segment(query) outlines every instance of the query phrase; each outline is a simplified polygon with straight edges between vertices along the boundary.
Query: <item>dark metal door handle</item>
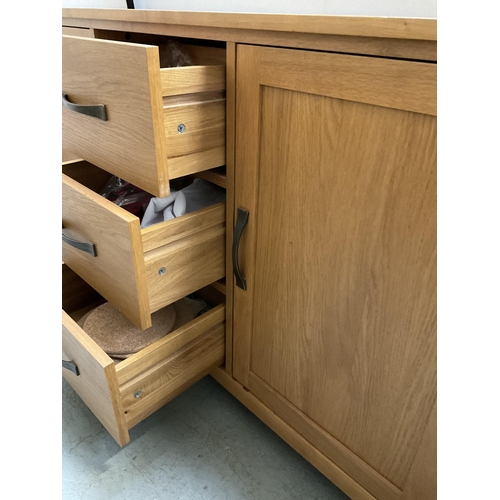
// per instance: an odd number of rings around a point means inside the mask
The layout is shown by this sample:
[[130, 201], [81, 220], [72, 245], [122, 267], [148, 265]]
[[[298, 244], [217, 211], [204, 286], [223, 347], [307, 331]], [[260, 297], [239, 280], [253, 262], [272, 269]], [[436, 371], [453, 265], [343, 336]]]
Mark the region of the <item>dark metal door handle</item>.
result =
[[238, 207], [238, 212], [237, 219], [234, 231], [233, 240], [232, 252], [233, 264], [233, 270], [236, 280], [236, 285], [245, 291], [247, 288], [246, 283], [246, 279], [243, 277], [239, 268], [238, 259], [238, 253], [240, 240], [244, 229], [248, 222], [249, 215], [248, 211]]
[[79, 372], [78, 366], [72, 361], [62, 360], [62, 367], [72, 372], [77, 376], [79, 376], [80, 373]]
[[84, 252], [88, 253], [94, 257], [98, 256], [97, 255], [95, 244], [88, 242], [84, 242], [72, 239], [66, 236], [63, 231], [62, 236], [62, 241], [75, 248]]
[[69, 110], [82, 114], [97, 118], [103, 121], [107, 121], [107, 117], [105, 105], [101, 104], [93, 105], [83, 105], [75, 104], [70, 102], [68, 96], [62, 91], [62, 106]]

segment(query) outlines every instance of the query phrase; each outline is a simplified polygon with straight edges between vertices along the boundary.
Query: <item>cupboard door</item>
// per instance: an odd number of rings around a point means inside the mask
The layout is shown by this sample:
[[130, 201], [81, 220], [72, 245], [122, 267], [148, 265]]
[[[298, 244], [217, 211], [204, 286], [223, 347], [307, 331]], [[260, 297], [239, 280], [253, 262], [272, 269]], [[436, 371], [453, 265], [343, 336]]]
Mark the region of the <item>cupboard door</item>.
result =
[[435, 418], [436, 382], [436, 64], [253, 46], [238, 46], [237, 59], [235, 213], [239, 207], [249, 212], [236, 255], [247, 290], [234, 286], [234, 377], [377, 499], [410, 499], [404, 488], [408, 481], [420, 483], [419, 500], [435, 497], [435, 471], [423, 466], [420, 478], [416, 461], [421, 442], [429, 448], [418, 456], [435, 454], [435, 441], [426, 437]]

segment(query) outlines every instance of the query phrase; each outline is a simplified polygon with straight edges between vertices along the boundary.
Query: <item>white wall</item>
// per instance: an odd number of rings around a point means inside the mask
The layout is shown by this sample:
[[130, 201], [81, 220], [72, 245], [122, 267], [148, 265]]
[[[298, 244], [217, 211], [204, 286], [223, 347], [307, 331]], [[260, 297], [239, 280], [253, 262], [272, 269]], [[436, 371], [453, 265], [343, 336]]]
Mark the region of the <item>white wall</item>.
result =
[[[159, 9], [163, 10], [202, 11], [235, 12], [270, 13], [317, 14], [337, 15], [410, 17], [437, 18], [437, 0], [288, 0], [151, 0], [134, 0], [134, 4], [137, 9]], [[92, 7], [115, 8], [126, 8], [126, 0], [62, 0], [62, 7]]]
[[68, 7], [89, 8], [127, 8], [126, 0], [62, 0], [62, 7], [64, 8]]

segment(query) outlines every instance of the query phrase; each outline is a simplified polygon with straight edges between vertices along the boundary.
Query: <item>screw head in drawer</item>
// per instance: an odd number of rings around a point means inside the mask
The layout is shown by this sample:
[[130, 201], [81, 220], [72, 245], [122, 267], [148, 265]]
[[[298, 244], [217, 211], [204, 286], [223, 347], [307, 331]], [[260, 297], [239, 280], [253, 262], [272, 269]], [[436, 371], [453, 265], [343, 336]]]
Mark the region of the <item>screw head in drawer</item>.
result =
[[161, 275], [165, 274], [166, 273], [166, 269], [165, 267], [161, 267], [158, 271], [158, 274]]
[[183, 123], [179, 124], [177, 128], [179, 134], [180, 132], [181, 134], [185, 132], [186, 128], [186, 127]]

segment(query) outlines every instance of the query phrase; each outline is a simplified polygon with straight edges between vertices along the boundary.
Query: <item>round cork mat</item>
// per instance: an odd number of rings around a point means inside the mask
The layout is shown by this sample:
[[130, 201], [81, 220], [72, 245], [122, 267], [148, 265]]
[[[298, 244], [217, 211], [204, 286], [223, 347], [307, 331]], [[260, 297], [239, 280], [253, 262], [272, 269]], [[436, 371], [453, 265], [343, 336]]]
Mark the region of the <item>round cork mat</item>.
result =
[[140, 330], [112, 305], [108, 302], [99, 306], [88, 313], [78, 322], [89, 336], [112, 358], [123, 359], [143, 349], [194, 318], [194, 314], [190, 305], [182, 299], [152, 314], [152, 326], [145, 330]]
[[[194, 318], [194, 313], [192, 308], [187, 301], [182, 299], [173, 304], [176, 312], [176, 318], [174, 323], [172, 327], [165, 335], [174, 331], [190, 321]], [[109, 355], [113, 360], [118, 361], [125, 359], [134, 353], [114, 353]]]

